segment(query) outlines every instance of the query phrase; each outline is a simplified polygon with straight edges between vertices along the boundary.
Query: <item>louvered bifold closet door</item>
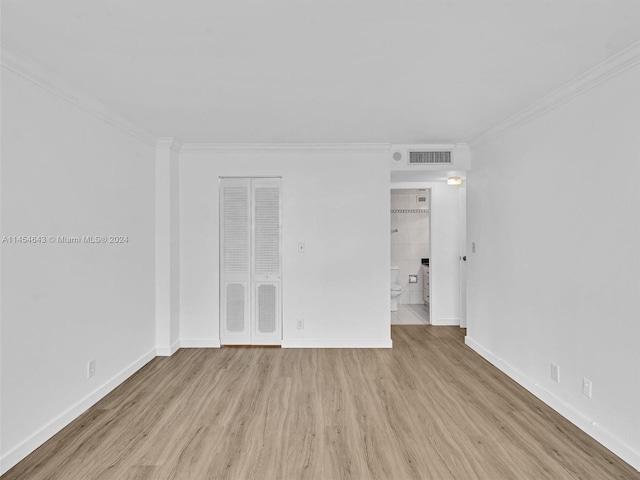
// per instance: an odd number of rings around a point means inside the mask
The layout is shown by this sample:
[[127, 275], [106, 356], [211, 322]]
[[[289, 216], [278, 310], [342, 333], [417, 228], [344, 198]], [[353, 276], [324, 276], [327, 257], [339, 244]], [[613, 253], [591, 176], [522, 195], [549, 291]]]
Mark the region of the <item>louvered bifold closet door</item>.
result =
[[281, 178], [261, 178], [252, 180], [253, 220], [253, 307], [252, 344], [272, 345], [281, 344], [281, 196]]
[[251, 344], [251, 338], [251, 184], [250, 179], [225, 178], [220, 180], [220, 299], [221, 304], [220, 327], [221, 344], [226, 345]]

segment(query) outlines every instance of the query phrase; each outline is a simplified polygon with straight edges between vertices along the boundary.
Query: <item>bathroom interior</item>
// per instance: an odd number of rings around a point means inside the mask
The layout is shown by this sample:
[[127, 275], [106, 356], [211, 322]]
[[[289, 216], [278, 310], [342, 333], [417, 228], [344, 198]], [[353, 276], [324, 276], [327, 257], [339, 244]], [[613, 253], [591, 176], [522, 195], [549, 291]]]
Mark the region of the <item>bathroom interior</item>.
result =
[[391, 189], [391, 200], [391, 324], [430, 324], [430, 292], [429, 267], [430, 245], [430, 189]]

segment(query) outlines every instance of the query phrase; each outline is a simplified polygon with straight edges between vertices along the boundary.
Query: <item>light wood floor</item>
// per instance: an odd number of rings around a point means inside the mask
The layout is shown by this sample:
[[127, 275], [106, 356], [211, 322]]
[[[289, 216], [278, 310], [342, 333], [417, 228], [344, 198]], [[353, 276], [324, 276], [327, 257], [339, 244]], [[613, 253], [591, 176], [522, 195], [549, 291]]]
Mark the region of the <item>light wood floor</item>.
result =
[[499, 372], [463, 344], [463, 332], [456, 327], [393, 326], [393, 350], [239, 349], [182, 349], [171, 358], [157, 358], [1, 478], [5, 480], [177, 479], [182, 480], [230, 479], [328, 480], [349, 479], [493, 479], [640, 479], [640, 474]]

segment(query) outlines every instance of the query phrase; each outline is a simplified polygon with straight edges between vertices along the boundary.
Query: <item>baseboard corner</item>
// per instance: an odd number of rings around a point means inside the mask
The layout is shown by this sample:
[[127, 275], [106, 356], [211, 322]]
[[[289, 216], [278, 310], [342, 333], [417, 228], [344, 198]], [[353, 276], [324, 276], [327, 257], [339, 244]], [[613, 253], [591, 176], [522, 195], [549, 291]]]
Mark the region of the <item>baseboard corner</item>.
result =
[[5, 473], [47, 441], [87, 410], [94, 405], [148, 363], [155, 358], [157, 349], [153, 348], [147, 352], [79, 401], [53, 419], [3, 455], [0, 459], [0, 476]]

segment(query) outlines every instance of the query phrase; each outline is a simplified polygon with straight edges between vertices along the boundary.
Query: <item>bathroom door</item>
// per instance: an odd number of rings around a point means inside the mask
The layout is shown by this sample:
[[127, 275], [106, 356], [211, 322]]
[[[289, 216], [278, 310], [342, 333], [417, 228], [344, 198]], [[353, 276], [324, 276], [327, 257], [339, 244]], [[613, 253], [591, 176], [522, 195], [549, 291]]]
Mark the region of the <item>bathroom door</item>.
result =
[[280, 345], [282, 340], [281, 301], [281, 178], [220, 178], [220, 335], [222, 345]]

